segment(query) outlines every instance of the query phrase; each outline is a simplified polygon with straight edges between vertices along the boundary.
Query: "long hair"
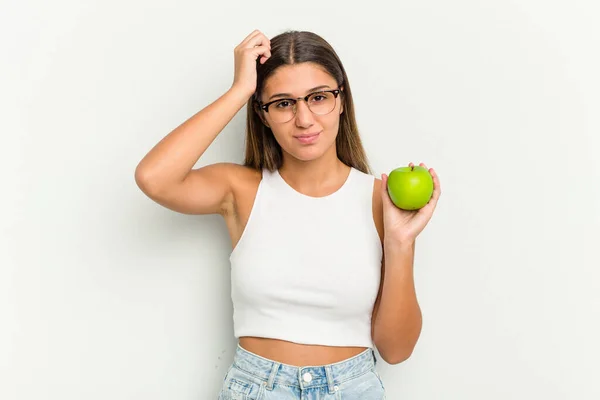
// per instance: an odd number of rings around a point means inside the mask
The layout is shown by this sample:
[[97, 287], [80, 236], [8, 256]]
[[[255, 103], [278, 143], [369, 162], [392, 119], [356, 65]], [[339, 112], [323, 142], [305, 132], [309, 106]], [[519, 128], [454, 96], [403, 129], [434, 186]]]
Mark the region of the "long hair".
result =
[[343, 86], [340, 96], [343, 106], [343, 111], [340, 116], [339, 130], [336, 139], [336, 149], [338, 158], [345, 164], [366, 173], [371, 172], [356, 123], [353, 100], [350, 85], [344, 68], [341, 61], [330, 44], [317, 34], [304, 31], [288, 31], [275, 36], [270, 40], [271, 48], [271, 57], [262, 65], [257, 58], [257, 90], [247, 103], [246, 144], [244, 165], [259, 170], [265, 168], [272, 172], [282, 166], [283, 158], [282, 150], [275, 138], [270, 128], [263, 124], [259, 114], [258, 102], [266, 81], [280, 66], [311, 62], [320, 65], [334, 78], [339, 86]]

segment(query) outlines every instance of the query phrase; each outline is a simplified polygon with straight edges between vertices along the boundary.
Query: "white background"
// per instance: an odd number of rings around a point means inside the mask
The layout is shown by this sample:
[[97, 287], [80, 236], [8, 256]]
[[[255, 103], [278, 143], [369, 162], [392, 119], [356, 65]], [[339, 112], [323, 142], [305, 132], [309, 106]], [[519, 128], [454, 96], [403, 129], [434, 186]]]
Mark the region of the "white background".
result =
[[[412, 358], [399, 365], [378, 364], [391, 400], [600, 399], [600, 271], [600, 161], [596, 158], [600, 148], [600, 7], [594, 0], [442, 1], [349, 3], [340, 1], [260, 2], [26, 0], [2, 2], [0, 17], [0, 173], [0, 398], [4, 400], [171, 400], [214, 399], [234, 351], [229, 284], [229, 239], [220, 216], [185, 216], [160, 207], [142, 194], [133, 181], [136, 164], [157, 141], [229, 88], [233, 77], [233, 48], [255, 28], [271, 37], [287, 29], [313, 30], [329, 41], [344, 61], [354, 94], [359, 128], [376, 175], [412, 161], [437, 168], [444, 190], [435, 216], [418, 241], [415, 278], [425, 325]], [[244, 111], [225, 128], [198, 164], [243, 160]]]

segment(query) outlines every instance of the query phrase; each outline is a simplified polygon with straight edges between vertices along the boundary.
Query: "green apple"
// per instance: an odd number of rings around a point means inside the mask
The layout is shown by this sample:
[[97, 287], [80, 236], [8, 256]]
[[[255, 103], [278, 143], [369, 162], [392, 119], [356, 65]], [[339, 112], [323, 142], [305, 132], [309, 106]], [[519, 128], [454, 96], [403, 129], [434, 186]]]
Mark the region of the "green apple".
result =
[[427, 204], [432, 197], [434, 186], [432, 177], [427, 168], [419, 166], [408, 167], [410, 166], [397, 168], [390, 172], [387, 183], [388, 192], [392, 201], [398, 208], [406, 210], [418, 210]]

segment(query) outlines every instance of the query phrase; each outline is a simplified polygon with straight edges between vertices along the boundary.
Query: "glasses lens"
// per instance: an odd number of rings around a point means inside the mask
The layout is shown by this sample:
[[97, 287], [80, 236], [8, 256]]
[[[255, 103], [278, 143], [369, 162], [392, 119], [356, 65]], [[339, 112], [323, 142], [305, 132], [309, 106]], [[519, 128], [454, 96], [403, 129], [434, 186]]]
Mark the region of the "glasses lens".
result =
[[330, 113], [335, 107], [335, 96], [330, 92], [320, 92], [311, 94], [308, 101], [308, 106], [312, 112], [318, 115], [324, 115]]
[[278, 123], [282, 123], [290, 121], [294, 116], [294, 111], [293, 109], [295, 101], [284, 99], [273, 103], [269, 107], [269, 112], [274, 122]]

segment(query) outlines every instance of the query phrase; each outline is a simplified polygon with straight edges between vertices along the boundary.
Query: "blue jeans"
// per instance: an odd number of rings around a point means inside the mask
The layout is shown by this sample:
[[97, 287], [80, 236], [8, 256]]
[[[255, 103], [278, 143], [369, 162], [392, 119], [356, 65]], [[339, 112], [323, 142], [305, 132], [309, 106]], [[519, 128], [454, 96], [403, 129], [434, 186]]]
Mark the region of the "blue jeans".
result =
[[381, 400], [386, 398], [383, 384], [376, 370], [376, 359], [374, 351], [370, 348], [355, 356], [337, 363], [319, 366], [296, 367], [264, 358], [248, 351], [238, 345], [236, 351], [233, 362], [226, 374], [218, 400]]

